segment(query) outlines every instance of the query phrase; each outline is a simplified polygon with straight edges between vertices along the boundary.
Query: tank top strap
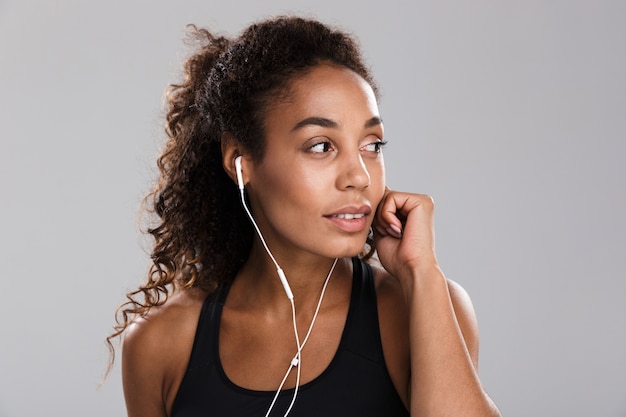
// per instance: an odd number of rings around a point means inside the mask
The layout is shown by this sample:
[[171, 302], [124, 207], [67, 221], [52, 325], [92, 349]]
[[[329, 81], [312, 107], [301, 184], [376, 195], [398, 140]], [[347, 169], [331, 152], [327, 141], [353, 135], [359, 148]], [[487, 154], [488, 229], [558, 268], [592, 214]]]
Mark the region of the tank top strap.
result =
[[382, 348], [382, 343], [380, 335], [376, 294], [374, 276], [370, 265], [356, 257], [352, 259], [353, 265], [353, 283], [350, 308], [349, 310], [344, 343], [345, 349], [374, 362], [385, 363]]
[[230, 283], [224, 285], [214, 293], [206, 297], [201, 310], [194, 340], [187, 370], [192, 375], [202, 371], [213, 364], [218, 360], [219, 350], [218, 343], [220, 320], [222, 309], [227, 295], [230, 288]]

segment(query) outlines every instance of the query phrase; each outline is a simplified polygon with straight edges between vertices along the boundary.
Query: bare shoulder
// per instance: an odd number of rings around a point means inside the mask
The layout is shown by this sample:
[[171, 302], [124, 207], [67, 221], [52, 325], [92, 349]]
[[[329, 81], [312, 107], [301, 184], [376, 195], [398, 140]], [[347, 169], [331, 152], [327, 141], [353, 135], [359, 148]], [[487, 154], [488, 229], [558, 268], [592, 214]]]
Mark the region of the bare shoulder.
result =
[[199, 290], [185, 290], [172, 294], [164, 304], [153, 308], [143, 317], [137, 318], [125, 331], [122, 350], [122, 375], [125, 395], [129, 416], [158, 415], [168, 412], [184, 374], [191, 350], [202, 304], [206, 295]]
[[195, 332], [196, 322], [205, 296], [198, 290], [186, 290], [173, 293], [163, 305], [152, 308], [145, 316], [136, 318], [127, 329], [125, 333], [123, 347], [124, 351], [140, 350], [145, 354], [159, 355], [166, 352], [162, 347], [175, 347], [177, 337], [183, 336], [190, 331]]
[[475, 368], [477, 368], [478, 364], [479, 338], [477, 319], [471, 299], [468, 293], [460, 284], [448, 278], [448, 289], [458, 324]]
[[455, 280], [447, 279], [448, 288], [452, 301], [456, 306], [463, 307], [463, 309], [471, 309], [473, 313], [473, 309], [470, 297], [466, 290], [458, 283]]

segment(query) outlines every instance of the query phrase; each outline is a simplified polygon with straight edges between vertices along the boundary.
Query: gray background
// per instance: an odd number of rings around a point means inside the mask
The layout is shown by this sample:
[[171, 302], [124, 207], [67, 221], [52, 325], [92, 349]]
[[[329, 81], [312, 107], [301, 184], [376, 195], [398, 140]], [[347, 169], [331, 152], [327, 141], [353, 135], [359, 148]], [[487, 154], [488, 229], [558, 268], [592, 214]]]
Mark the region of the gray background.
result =
[[438, 253], [445, 272], [466, 287], [473, 299], [481, 328], [481, 378], [505, 416], [626, 416], [626, 190], [626, 80], [626, 2], [603, 0], [438, 1], [398, 2], [285, 1], [103, 1], [97, 2], [0, 0], [0, 264], [2, 268], [0, 304], [0, 416], [111, 416], [124, 414], [118, 364], [102, 390], [96, 390], [108, 357], [102, 340], [110, 329], [115, 308], [144, 276], [149, 262], [137, 226], [138, 204], [154, 178], [154, 161], [162, 142], [162, 104], [165, 85], [176, 80], [186, 50], [182, 42], [186, 23], [195, 23], [233, 34], [255, 19], [291, 10], [305, 12], [353, 32], [359, 37], [383, 93], [381, 108], [390, 145], [386, 151], [389, 184], [394, 188], [432, 194], [437, 204]]

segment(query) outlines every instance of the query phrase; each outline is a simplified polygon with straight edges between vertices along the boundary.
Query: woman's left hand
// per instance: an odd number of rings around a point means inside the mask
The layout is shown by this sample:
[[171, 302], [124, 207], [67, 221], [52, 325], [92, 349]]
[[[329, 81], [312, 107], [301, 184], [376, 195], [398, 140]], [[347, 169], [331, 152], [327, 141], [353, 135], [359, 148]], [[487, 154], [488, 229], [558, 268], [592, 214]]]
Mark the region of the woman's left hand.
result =
[[375, 245], [380, 261], [384, 268], [394, 276], [398, 278], [412, 276], [416, 271], [438, 268], [438, 264], [435, 253], [434, 220], [434, 204], [432, 198], [426, 195], [397, 192], [387, 189], [377, 209], [373, 225]]

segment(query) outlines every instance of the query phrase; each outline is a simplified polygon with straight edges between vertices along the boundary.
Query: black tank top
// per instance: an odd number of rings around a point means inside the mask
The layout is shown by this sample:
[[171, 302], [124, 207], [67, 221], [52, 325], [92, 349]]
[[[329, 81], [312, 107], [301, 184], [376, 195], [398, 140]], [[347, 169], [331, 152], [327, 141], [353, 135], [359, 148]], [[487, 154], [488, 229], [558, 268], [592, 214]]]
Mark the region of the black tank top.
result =
[[[409, 415], [392, 383], [384, 361], [379, 327], [374, 280], [370, 266], [353, 258], [353, 281], [350, 305], [345, 326], [337, 352], [326, 370], [314, 380], [301, 386], [289, 417], [326, 416], [392, 417]], [[221, 312], [229, 288], [225, 288], [214, 296], [207, 298], [203, 305], [188, 366], [172, 408], [171, 417], [264, 417], [276, 391], [253, 391], [238, 386], [228, 379], [222, 367], [219, 356], [218, 341]], [[292, 399], [293, 388], [282, 391], [270, 416], [283, 416]]]

